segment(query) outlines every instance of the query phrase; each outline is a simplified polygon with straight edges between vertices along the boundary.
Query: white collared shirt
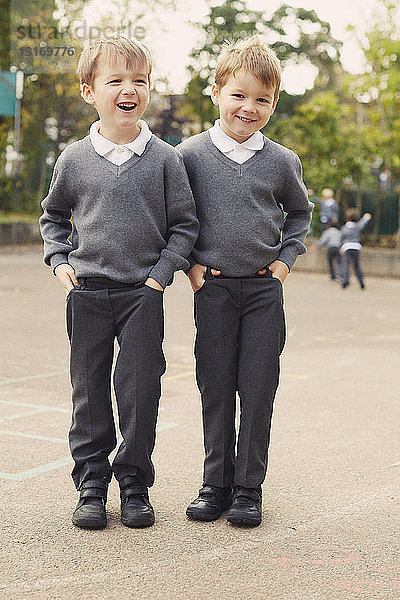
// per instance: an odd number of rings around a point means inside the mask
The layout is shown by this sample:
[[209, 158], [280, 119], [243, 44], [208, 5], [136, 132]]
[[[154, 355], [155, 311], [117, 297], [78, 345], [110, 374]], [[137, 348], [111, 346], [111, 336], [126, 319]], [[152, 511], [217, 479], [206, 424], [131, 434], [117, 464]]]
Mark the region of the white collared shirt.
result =
[[142, 120], [137, 121], [141, 130], [136, 139], [127, 144], [119, 145], [103, 137], [99, 132], [100, 124], [100, 119], [91, 125], [89, 134], [91, 142], [96, 152], [114, 164], [120, 165], [130, 159], [134, 153], [140, 156], [144, 152], [146, 145], [151, 138], [152, 134], [146, 122]]
[[257, 151], [262, 149], [264, 145], [264, 135], [259, 131], [255, 132], [252, 136], [242, 143], [238, 142], [226, 134], [221, 128], [219, 118], [215, 123], [213, 127], [208, 130], [212, 141], [217, 148], [230, 159], [237, 163], [242, 164], [254, 155]]

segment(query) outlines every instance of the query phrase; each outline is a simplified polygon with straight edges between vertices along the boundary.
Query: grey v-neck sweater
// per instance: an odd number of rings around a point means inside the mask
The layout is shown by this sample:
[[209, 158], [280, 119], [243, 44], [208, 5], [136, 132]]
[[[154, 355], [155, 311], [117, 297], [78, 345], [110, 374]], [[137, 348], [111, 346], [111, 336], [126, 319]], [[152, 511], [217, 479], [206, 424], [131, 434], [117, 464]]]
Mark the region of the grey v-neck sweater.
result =
[[286, 263], [291, 270], [297, 255], [307, 252], [303, 241], [309, 229], [313, 205], [308, 199], [306, 188], [302, 180], [301, 160], [293, 152], [265, 137], [264, 147], [243, 164], [239, 164], [226, 157], [213, 143], [208, 131], [187, 139], [176, 147], [183, 156], [196, 204], [197, 214], [200, 224], [200, 233], [190, 258], [191, 265], [198, 263], [219, 269], [226, 275], [236, 277], [249, 276], [278, 259]]
[[198, 233], [198, 225], [193, 198], [181, 155], [173, 148], [153, 135], [141, 156], [134, 154], [128, 161], [118, 166], [96, 153], [88, 136], [66, 147], [59, 157], [55, 166], [49, 193], [42, 203], [43, 213], [40, 219], [40, 226], [44, 244], [44, 261], [54, 269], [61, 263], [69, 263], [74, 269], [77, 277], [106, 277], [120, 282], [137, 283], [152, 277], [164, 287], [172, 278], [174, 271], [189, 267], [187, 257], [191, 252]]

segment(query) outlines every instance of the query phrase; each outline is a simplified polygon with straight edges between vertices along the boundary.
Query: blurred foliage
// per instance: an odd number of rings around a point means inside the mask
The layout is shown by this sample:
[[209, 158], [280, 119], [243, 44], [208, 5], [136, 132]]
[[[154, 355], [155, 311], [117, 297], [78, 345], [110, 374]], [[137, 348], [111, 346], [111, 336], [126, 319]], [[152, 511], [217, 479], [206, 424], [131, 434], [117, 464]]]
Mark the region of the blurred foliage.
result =
[[352, 102], [340, 102], [338, 96], [332, 91], [319, 92], [312, 95], [308, 100], [301, 103], [294, 109], [294, 114], [287, 118], [278, 118], [263, 132], [268, 136], [298, 153], [302, 160], [307, 185], [320, 191], [325, 187], [336, 189], [340, 183], [349, 178], [356, 184], [361, 185], [369, 180], [370, 176], [363, 139], [363, 133], [358, 126], [355, 116], [356, 108]]
[[379, 166], [389, 167], [396, 178], [400, 180], [400, 27], [397, 17], [399, 5], [389, 0], [378, 0], [374, 23], [366, 36], [366, 40], [360, 42], [363, 50], [366, 62], [366, 69], [363, 75], [351, 78], [348, 84], [348, 91], [361, 104], [363, 111], [363, 122], [364, 138], [369, 159]]
[[[274, 50], [283, 65], [307, 63], [313, 65], [317, 71], [315, 86], [334, 88], [343, 71], [339, 59], [339, 53], [342, 43], [332, 37], [329, 23], [320, 20], [315, 11], [290, 7], [285, 3], [275, 11], [270, 19], [265, 19], [263, 11], [249, 10], [243, 0], [225, 0], [223, 4], [217, 6], [209, 2], [210, 10], [205, 22], [196, 25], [202, 29], [204, 39], [200, 46], [192, 50], [188, 67], [190, 78], [186, 91], [186, 113], [189, 118], [197, 119], [201, 131], [213, 122], [218, 112], [207, 98], [212, 81], [217, 59], [222, 47], [226, 43], [248, 38], [257, 33], [262, 35]], [[286, 32], [289, 27], [290, 37]]]
[[0, 71], [9, 69], [10, 39], [9, 34], [10, 26], [9, 28], [10, 14], [10, 0], [0, 0]]

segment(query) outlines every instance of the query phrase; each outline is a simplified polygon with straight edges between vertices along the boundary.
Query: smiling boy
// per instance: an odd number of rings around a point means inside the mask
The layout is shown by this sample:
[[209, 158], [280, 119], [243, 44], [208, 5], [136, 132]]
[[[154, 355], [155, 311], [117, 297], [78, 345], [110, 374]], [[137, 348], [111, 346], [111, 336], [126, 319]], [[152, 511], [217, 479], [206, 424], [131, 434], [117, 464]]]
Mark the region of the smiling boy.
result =
[[[148, 497], [148, 488], [154, 483], [154, 469], [151, 457], [155, 441], [155, 430], [161, 388], [160, 379], [165, 370], [163, 350], [163, 289], [171, 282], [175, 271], [189, 266], [187, 259], [197, 236], [198, 228], [193, 199], [181, 155], [169, 145], [152, 135], [146, 123], [141, 119], [149, 100], [151, 57], [147, 49], [140, 43], [123, 38], [110, 38], [92, 44], [83, 51], [78, 66], [83, 99], [97, 110], [100, 119], [91, 126], [90, 135], [66, 147], [56, 162], [49, 193], [42, 203], [43, 213], [40, 222], [44, 245], [44, 261], [51, 267], [67, 293], [67, 329], [71, 347], [70, 364], [73, 410], [69, 439], [74, 465], [72, 476], [80, 497], [72, 518], [75, 525], [86, 528], [104, 528], [107, 522], [105, 507], [108, 487], [113, 473], [119, 483], [121, 494], [121, 521], [127, 527], [146, 527], [154, 524], [154, 512]], [[111, 467], [108, 457], [117, 444], [111, 399], [111, 376], [115, 338], [120, 346], [114, 373], [114, 385], [122, 440]]]
[[[261, 485], [265, 479], [273, 403], [279, 379], [279, 358], [285, 342], [285, 327], [282, 284], [299, 254], [306, 252], [303, 241], [308, 230], [313, 206], [308, 200], [299, 159], [293, 152], [265, 137], [260, 131], [268, 122], [275, 109], [278, 99], [281, 73], [278, 58], [256, 35], [249, 40], [227, 47], [219, 57], [211, 93], [212, 100], [219, 108], [220, 118], [211, 129], [185, 141], [177, 147], [183, 156], [194, 195], [200, 226], [199, 236], [191, 255], [189, 276], [194, 293], [195, 319], [197, 331], [195, 346], [197, 384], [201, 393], [205, 453], [203, 484], [198, 496], [188, 507], [186, 513], [192, 519], [210, 521], [219, 517], [228, 508], [227, 519], [232, 524], [254, 526], [261, 524]], [[240, 424], [237, 440], [235, 427], [236, 391], [240, 399]]]

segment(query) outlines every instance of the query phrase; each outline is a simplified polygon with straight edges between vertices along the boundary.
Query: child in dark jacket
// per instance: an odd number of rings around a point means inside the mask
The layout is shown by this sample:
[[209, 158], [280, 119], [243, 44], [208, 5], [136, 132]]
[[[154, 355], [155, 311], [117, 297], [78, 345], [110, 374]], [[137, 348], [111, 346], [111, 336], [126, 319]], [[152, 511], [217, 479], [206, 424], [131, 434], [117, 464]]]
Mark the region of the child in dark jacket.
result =
[[335, 222], [330, 221], [327, 227], [323, 232], [317, 243], [310, 248], [312, 252], [323, 246], [327, 246], [327, 256], [330, 275], [330, 279], [334, 281], [338, 279], [340, 274], [341, 258], [339, 251], [341, 243], [341, 234]]
[[372, 215], [366, 212], [360, 220], [359, 215], [359, 210], [356, 208], [349, 208], [346, 212], [346, 217], [347, 221], [340, 231], [341, 237], [341, 244], [339, 252], [344, 258], [343, 262], [342, 287], [345, 288], [349, 285], [350, 265], [352, 265], [360, 285], [361, 289], [365, 288], [362, 271], [360, 266], [359, 259], [360, 251], [362, 246], [360, 242], [360, 235], [370, 220]]

